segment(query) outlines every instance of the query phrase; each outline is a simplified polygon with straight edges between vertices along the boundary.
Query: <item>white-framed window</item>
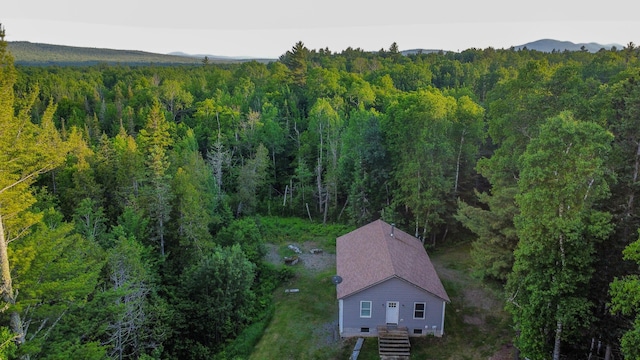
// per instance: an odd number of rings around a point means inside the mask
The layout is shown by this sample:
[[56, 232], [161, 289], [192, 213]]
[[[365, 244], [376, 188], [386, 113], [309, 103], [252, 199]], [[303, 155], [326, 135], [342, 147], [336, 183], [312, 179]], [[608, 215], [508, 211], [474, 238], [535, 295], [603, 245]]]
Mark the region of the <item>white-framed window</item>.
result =
[[416, 319], [425, 319], [426, 307], [426, 303], [424, 302], [415, 302], [414, 305], [414, 314], [413, 318]]
[[371, 318], [372, 305], [372, 301], [360, 301], [360, 317], [363, 318]]

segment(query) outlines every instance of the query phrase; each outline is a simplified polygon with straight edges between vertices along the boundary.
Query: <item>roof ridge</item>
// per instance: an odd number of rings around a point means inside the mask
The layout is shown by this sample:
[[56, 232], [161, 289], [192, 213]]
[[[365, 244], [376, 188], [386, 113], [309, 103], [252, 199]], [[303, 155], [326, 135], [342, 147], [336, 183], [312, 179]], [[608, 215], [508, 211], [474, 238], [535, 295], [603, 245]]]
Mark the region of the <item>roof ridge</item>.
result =
[[380, 233], [382, 234], [382, 241], [384, 241], [385, 245], [386, 252], [385, 254], [388, 258], [391, 266], [391, 270], [393, 275], [397, 275], [397, 268], [395, 263], [394, 258], [391, 253], [391, 243], [387, 237], [391, 238], [395, 237], [390, 235], [392, 234], [387, 235], [384, 225], [388, 225], [394, 227], [395, 227], [395, 225], [391, 225], [387, 223], [381, 219], [379, 219], [380, 224], [379, 225], [381, 229]]
[[340, 299], [369, 287], [373, 284], [385, 281], [394, 276], [404, 280], [438, 297], [448, 300], [448, 296], [427, 253], [423, 243], [415, 237], [404, 231], [395, 228], [395, 224], [391, 224], [379, 219], [341, 236], [336, 239], [337, 250], [337, 266], [338, 274], [344, 277], [344, 281], [337, 286], [337, 295]]

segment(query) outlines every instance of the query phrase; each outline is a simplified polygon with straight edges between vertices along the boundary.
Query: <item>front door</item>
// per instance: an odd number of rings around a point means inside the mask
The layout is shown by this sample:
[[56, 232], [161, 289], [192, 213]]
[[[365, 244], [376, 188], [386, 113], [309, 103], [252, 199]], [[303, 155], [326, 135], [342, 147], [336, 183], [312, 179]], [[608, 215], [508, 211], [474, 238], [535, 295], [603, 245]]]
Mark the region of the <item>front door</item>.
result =
[[388, 301], [386, 305], [386, 323], [389, 324], [398, 324], [399, 316], [399, 302], [397, 301]]

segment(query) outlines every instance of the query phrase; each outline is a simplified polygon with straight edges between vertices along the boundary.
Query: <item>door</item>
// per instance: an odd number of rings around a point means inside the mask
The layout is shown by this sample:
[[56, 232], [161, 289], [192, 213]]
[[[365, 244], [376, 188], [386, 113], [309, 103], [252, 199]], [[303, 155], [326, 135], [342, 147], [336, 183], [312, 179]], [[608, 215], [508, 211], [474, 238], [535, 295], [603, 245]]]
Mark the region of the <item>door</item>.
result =
[[388, 301], [386, 305], [386, 323], [389, 324], [398, 324], [399, 316], [399, 302], [397, 301]]

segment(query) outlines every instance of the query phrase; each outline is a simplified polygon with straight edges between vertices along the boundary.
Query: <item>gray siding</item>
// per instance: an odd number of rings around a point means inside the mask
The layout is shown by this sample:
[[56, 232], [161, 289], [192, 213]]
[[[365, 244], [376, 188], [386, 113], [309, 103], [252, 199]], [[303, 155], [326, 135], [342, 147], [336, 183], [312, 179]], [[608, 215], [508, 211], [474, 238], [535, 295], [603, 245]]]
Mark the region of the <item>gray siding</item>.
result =
[[[422, 335], [434, 334], [433, 326], [437, 327], [435, 335], [441, 335], [443, 305], [444, 301], [405, 281], [398, 278], [393, 278], [343, 299], [342, 306], [341, 337], [362, 336], [377, 336], [377, 326], [386, 324], [386, 301], [399, 301], [399, 319], [398, 326], [408, 327], [409, 336], [420, 336], [413, 333], [415, 329], [422, 329]], [[426, 302], [425, 319], [413, 319], [414, 302]], [[372, 301], [371, 318], [360, 318], [360, 301]], [[369, 328], [370, 332], [366, 333], [361, 332], [361, 328]]]

